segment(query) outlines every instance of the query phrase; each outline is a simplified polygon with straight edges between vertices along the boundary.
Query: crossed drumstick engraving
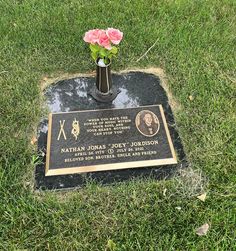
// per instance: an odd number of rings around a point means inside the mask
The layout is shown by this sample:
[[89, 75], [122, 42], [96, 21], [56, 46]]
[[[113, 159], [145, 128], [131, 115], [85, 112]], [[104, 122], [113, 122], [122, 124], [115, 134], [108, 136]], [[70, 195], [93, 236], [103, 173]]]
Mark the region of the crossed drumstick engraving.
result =
[[59, 134], [57, 140], [59, 140], [61, 136], [61, 134], [63, 134], [65, 141], [67, 139], [65, 133], [64, 128], [65, 120], [61, 121], [62, 120], [59, 121], [60, 125], [60, 129]]

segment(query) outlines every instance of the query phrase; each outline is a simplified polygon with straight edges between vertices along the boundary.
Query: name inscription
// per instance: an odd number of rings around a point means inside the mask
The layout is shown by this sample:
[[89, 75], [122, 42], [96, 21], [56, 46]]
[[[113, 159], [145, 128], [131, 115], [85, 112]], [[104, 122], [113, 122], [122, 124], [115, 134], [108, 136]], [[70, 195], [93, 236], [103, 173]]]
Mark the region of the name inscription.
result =
[[163, 110], [162, 105], [144, 106], [143, 107], [120, 109], [112, 109], [49, 114], [49, 120], [48, 141], [47, 145], [46, 176], [88, 172], [129, 168], [170, 164], [177, 164], [175, 153], [168, 129]]

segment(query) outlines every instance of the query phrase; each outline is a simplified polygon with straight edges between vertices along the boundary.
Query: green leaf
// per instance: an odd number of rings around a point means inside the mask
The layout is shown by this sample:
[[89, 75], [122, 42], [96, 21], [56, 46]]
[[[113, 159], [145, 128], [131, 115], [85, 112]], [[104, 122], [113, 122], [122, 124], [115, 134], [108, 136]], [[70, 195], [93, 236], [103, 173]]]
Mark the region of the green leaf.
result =
[[91, 52], [91, 55], [94, 60], [97, 60], [98, 56], [98, 53], [96, 52]]
[[100, 49], [99, 53], [101, 56], [102, 57], [107, 57], [108, 52], [107, 51], [107, 50], [103, 48], [101, 49]]
[[117, 54], [118, 50], [118, 48], [114, 46], [113, 46], [111, 50], [110, 49], [110, 53], [115, 54]]
[[117, 55], [110, 53], [107, 57], [110, 59], [113, 57], [117, 58]]
[[98, 52], [99, 50], [99, 46], [95, 44], [90, 44], [90, 48], [92, 52]]

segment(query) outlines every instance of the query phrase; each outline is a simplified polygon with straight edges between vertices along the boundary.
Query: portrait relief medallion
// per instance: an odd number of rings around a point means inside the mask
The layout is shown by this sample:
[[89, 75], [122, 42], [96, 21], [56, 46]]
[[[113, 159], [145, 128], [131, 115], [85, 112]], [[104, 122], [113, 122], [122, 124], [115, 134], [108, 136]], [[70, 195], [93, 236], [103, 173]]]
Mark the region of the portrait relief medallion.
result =
[[142, 110], [136, 115], [135, 122], [137, 128], [139, 132], [143, 135], [147, 137], [151, 137], [157, 134], [160, 128], [160, 123], [158, 118], [152, 111], [148, 110]]

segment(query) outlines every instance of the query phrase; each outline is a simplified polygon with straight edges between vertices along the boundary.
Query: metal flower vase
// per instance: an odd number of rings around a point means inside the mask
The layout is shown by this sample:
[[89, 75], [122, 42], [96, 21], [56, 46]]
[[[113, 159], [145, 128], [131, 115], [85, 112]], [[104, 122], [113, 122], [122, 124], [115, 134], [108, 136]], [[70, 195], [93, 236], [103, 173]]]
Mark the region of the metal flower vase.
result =
[[96, 86], [94, 86], [90, 93], [93, 98], [97, 101], [100, 102], [104, 102], [104, 103], [113, 101], [117, 96], [119, 93], [119, 92], [112, 84], [111, 65], [111, 60], [108, 65], [102, 66], [98, 65], [99, 58], [96, 62]]

